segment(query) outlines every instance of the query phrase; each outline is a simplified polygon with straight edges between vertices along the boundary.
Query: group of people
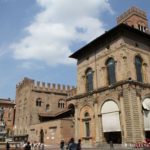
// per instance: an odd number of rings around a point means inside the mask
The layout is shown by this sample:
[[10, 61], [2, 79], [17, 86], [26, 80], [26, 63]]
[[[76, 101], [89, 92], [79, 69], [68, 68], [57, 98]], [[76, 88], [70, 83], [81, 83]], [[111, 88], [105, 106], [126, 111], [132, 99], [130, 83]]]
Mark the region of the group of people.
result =
[[[74, 138], [71, 138], [68, 143], [66, 149], [69, 150], [81, 150], [81, 139], [78, 140], [78, 143], [75, 143]], [[24, 150], [31, 150], [34, 145], [30, 144], [30, 142], [26, 142], [28, 143], [25, 143], [23, 147], [24, 147]], [[60, 148], [61, 150], [65, 150], [65, 143], [63, 139], [60, 143]], [[6, 146], [6, 150], [9, 150], [10, 149], [10, 145], [7, 141]], [[44, 145], [43, 143], [43, 147], [41, 143], [40, 148], [42, 150], [44, 150]]]
[[[81, 150], [81, 139], [78, 140], [78, 143], [75, 143], [74, 138], [71, 138], [67, 145], [66, 149], [69, 150]], [[63, 139], [60, 143], [60, 148], [61, 150], [65, 150], [65, 143]]]
[[30, 142], [27, 142], [24, 147], [24, 150], [32, 150], [37, 147], [38, 147], [39, 150], [44, 150], [44, 143], [41, 143], [37, 145], [38, 144], [32, 144], [34, 143], [30, 144]]

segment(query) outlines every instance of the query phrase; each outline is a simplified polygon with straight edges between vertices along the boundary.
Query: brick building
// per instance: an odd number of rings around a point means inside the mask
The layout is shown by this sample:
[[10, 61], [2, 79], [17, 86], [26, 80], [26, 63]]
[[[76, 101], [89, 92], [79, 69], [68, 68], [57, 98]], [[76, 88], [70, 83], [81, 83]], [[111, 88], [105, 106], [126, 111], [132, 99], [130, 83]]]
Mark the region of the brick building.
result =
[[1, 113], [0, 114], [1, 114], [0, 119], [0, 138], [4, 139], [2, 138], [13, 136], [13, 130], [15, 115], [15, 105], [14, 101], [13, 101], [10, 99], [0, 99], [0, 109]]
[[[16, 88], [16, 107], [15, 128], [14, 133], [15, 131], [15, 140], [29, 140], [32, 142], [43, 142], [51, 144], [56, 143], [54, 144], [59, 143], [61, 139], [68, 140], [69, 140], [70, 136], [74, 136], [74, 125], [72, 121], [74, 107], [73, 109], [72, 105], [67, 106], [66, 99], [69, 95], [70, 96], [76, 92], [76, 89], [73, 87], [61, 85], [58, 85], [36, 81], [33, 80], [28, 78], [24, 78], [23, 81], [18, 84]], [[64, 132], [64, 128], [65, 129], [70, 131], [70, 135], [68, 135]]]
[[145, 12], [137, 8], [133, 7], [116, 19], [119, 24], [74, 53], [69, 57], [77, 59], [77, 95], [69, 99], [68, 102], [73, 100], [76, 102], [75, 117], [75, 134], [76, 138], [81, 138], [83, 143], [95, 144], [98, 143], [109, 143], [111, 140], [115, 143], [134, 143], [138, 141], [142, 141], [146, 138], [150, 138], [150, 75], [149, 77], [150, 69], [150, 36], [148, 33], [148, 23]]
[[34, 81], [25, 78], [17, 87], [16, 98], [16, 119], [15, 123], [16, 127], [15, 131], [16, 135], [26, 134], [30, 135], [29, 139], [35, 139], [38, 141], [49, 143], [59, 143], [61, 138], [67, 140], [69, 136], [74, 136], [76, 140], [80, 138], [85, 145], [93, 145], [112, 142], [117, 143], [134, 143], [138, 141], [142, 141], [146, 138], [150, 138], [150, 68], [150, 37], [147, 17], [145, 12], [135, 7], [134, 6], [117, 18], [118, 25], [105, 33], [80, 49], [69, 57], [77, 59], [77, 91], [68, 89], [69, 90], [60, 90], [60, 85], [58, 88], [47, 86], [44, 84], [40, 87], [39, 82], [36, 87]]

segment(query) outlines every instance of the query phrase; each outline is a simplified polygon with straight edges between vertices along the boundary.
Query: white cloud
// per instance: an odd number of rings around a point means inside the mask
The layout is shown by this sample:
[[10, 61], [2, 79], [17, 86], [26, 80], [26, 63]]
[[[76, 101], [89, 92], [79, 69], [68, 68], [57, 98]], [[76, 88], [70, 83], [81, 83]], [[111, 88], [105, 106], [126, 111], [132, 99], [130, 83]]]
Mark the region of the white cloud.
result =
[[44, 69], [44, 66], [37, 64], [33, 62], [28, 61], [24, 61], [21, 65], [18, 66], [20, 67], [27, 70], [32, 70], [35, 69], [33, 70], [38, 69]]
[[72, 60], [67, 57], [72, 53], [70, 47], [74, 41], [79, 41], [88, 42], [95, 38], [104, 32], [103, 22], [99, 20], [99, 16], [105, 11], [112, 13], [112, 11], [108, 1], [106, 0], [37, 0], [37, 4], [43, 9], [35, 17], [33, 21], [25, 30], [28, 34], [18, 42], [11, 45], [13, 49], [13, 54], [16, 59], [31, 60], [33, 59], [43, 61], [50, 65], [65, 64], [71, 64]]

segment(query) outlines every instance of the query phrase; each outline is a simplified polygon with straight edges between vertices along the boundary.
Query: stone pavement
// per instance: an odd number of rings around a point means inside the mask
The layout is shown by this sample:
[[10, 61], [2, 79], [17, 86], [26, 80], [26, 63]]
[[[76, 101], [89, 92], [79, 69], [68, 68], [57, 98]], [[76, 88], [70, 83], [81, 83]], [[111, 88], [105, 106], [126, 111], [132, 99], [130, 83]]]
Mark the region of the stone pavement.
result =
[[[100, 145], [99, 147], [95, 148], [82, 147], [82, 150], [150, 150], [150, 148], [145, 149], [143, 148], [135, 148], [131, 147], [125, 148], [126, 147], [123, 148], [117, 145], [114, 145], [114, 148], [110, 148], [110, 146], [108, 145]], [[45, 146], [44, 149], [45, 150], [60, 150], [59, 145], [47, 145], [49, 146]], [[10, 150], [24, 150], [24, 148], [19, 148], [11, 147]], [[0, 145], [0, 150], [6, 150], [5, 146]], [[37, 148], [33, 148], [30, 150], [41, 150], [43, 149]], [[67, 148], [63, 149], [66, 150], [66, 149]]]

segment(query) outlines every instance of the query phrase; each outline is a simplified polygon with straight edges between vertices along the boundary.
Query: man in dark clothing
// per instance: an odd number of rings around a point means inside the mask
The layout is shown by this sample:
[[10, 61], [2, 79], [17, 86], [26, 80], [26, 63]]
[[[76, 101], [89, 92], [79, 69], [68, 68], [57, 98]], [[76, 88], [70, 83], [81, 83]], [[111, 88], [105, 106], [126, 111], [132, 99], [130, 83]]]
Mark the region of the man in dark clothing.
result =
[[25, 146], [24, 150], [31, 150], [30, 142], [27, 142], [26, 146]]
[[7, 141], [6, 146], [6, 150], [9, 150], [10, 149], [10, 145]]
[[63, 150], [64, 150], [64, 140], [61, 140], [60, 145], [60, 149]]
[[77, 145], [74, 141], [74, 138], [71, 138], [68, 145], [68, 149], [71, 150], [77, 150]]
[[77, 145], [77, 150], [81, 150], [81, 139], [79, 139]]

